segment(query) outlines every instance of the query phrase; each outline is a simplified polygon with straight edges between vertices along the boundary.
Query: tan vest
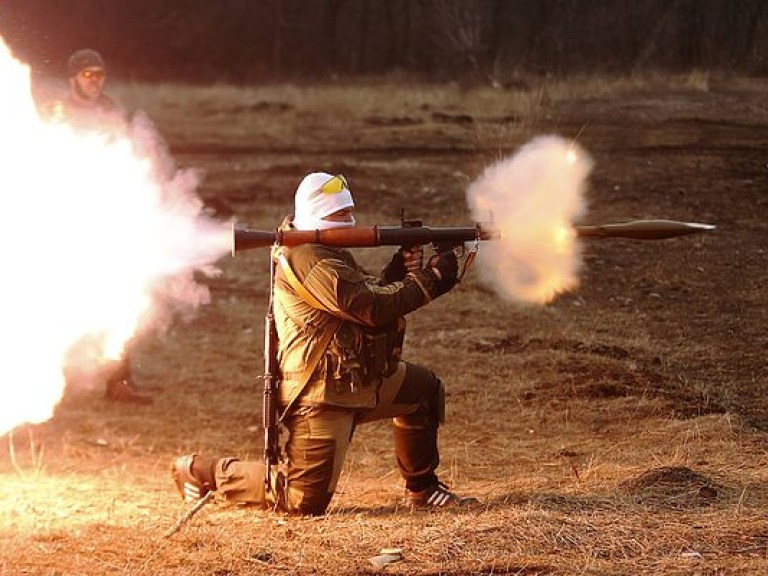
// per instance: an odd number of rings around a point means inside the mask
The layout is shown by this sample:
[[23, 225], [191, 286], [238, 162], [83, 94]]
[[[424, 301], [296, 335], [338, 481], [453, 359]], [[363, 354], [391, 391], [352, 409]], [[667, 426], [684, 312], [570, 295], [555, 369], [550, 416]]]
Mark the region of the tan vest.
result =
[[295, 400], [299, 404], [324, 404], [352, 408], [372, 408], [376, 406], [378, 387], [382, 378], [396, 368], [401, 353], [405, 322], [402, 314], [423, 305], [427, 300], [418, 284], [399, 282], [383, 285], [379, 279], [361, 270], [348, 251], [314, 245], [279, 250], [276, 278], [274, 310], [279, 343], [278, 356], [283, 379], [280, 388], [280, 401], [284, 406]]

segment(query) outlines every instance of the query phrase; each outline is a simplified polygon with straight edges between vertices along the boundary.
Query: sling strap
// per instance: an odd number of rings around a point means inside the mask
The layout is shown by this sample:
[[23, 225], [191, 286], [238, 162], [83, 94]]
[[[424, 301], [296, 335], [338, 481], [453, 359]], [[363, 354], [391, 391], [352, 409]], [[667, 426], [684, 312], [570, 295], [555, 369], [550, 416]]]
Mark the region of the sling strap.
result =
[[332, 310], [317, 299], [299, 280], [295, 274], [283, 252], [279, 251], [277, 254], [277, 258], [290, 284], [305, 302], [314, 308], [329, 313], [334, 316], [339, 316], [349, 321], [358, 322], [355, 318], [342, 310]]
[[[332, 320], [327, 324], [324, 331], [320, 337], [318, 344], [313, 350], [309, 358], [305, 369], [298, 378], [299, 385], [280, 416], [279, 420], [281, 422], [306, 387], [320, 362], [342, 320], [334, 315]], [[280, 249], [276, 253], [276, 257], [290, 285], [304, 301], [314, 308], [329, 312], [303, 285], [295, 274], [283, 253]]]

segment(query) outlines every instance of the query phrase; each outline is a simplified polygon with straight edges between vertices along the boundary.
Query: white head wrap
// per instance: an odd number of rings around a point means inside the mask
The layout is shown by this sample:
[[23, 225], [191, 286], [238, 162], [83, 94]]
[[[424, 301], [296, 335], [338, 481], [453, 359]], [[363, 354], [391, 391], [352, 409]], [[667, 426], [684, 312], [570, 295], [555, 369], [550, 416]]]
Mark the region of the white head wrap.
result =
[[339, 193], [331, 193], [325, 192], [320, 188], [335, 177], [334, 175], [322, 172], [307, 174], [298, 187], [295, 196], [294, 226], [300, 230], [328, 229], [333, 228], [350, 227], [356, 224], [353, 216], [350, 221], [338, 221], [322, 220], [327, 216], [342, 209], [354, 207], [354, 202], [350, 191], [345, 186]]

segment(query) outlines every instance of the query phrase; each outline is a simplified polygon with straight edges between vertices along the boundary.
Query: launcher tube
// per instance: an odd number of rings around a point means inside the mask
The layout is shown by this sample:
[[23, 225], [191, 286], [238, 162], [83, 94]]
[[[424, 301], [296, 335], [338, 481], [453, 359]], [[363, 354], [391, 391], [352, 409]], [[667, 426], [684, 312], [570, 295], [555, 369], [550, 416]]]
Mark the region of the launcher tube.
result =
[[[233, 253], [276, 244], [289, 247], [311, 243], [340, 247], [411, 246], [433, 244], [438, 245], [459, 246], [467, 242], [501, 239], [502, 232], [482, 223], [478, 223], [473, 227], [381, 226], [341, 228], [322, 230], [286, 230], [268, 231], [233, 227]], [[667, 220], [637, 220], [628, 222], [578, 226], [573, 226], [576, 236], [586, 238], [621, 238], [645, 240], [657, 240], [713, 230], [715, 225]]]
[[447, 227], [443, 228], [382, 226], [339, 228], [323, 230], [287, 230], [267, 231], [233, 227], [233, 251], [237, 252], [276, 244], [289, 247], [311, 243], [340, 247], [409, 246], [433, 244], [452, 244], [457, 246], [467, 242], [478, 240], [488, 240], [501, 237], [498, 232], [478, 224], [474, 227]]

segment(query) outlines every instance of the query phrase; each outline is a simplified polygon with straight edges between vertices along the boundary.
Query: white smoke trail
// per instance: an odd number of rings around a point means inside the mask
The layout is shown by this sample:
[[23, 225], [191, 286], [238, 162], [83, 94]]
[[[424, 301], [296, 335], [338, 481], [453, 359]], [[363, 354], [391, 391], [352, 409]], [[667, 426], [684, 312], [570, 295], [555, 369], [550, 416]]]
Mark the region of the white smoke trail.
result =
[[196, 272], [208, 277], [219, 276], [220, 270], [213, 264], [223, 256], [231, 252], [230, 225], [213, 219], [206, 214], [203, 203], [196, 192], [201, 180], [201, 173], [195, 169], [177, 169], [164, 141], [148, 117], [140, 112], [135, 114], [130, 124], [130, 140], [140, 156], [149, 159], [153, 181], [157, 184], [156, 193], [157, 210], [153, 212], [156, 237], [147, 239], [155, 242], [154, 249], [149, 241], [146, 246], [146, 254], [153, 254], [156, 268], [152, 285], [154, 310], [148, 317], [152, 330], [164, 330], [174, 317], [189, 318], [200, 305], [210, 303], [209, 288], [195, 279]]
[[143, 115], [117, 129], [112, 125], [106, 133], [79, 131], [64, 123], [43, 121], [32, 98], [28, 67], [15, 60], [0, 37], [0, 195], [4, 212], [0, 228], [0, 255], [5, 273], [0, 288], [0, 340], [4, 349], [0, 362], [0, 435], [23, 422], [40, 422], [50, 417], [64, 390], [64, 365], [79, 359], [70, 355], [74, 345], [86, 340], [90, 345], [85, 348], [91, 361], [119, 356], [126, 341], [153, 328], [166, 326], [178, 313], [190, 313], [209, 300], [208, 288], [196, 280], [196, 275], [216, 275], [215, 262], [230, 251], [229, 225], [207, 217], [196, 191], [200, 176], [194, 171], [175, 168], [159, 135]]
[[582, 254], [572, 225], [585, 213], [584, 186], [593, 163], [588, 155], [574, 143], [557, 136], [541, 136], [524, 145], [517, 153], [490, 166], [467, 190], [467, 200], [475, 221], [486, 221], [492, 217], [492, 227], [502, 232], [503, 239], [499, 241], [483, 242], [478, 257], [481, 278], [502, 297], [510, 301], [528, 303], [546, 303], [560, 293], [577, 286]]

